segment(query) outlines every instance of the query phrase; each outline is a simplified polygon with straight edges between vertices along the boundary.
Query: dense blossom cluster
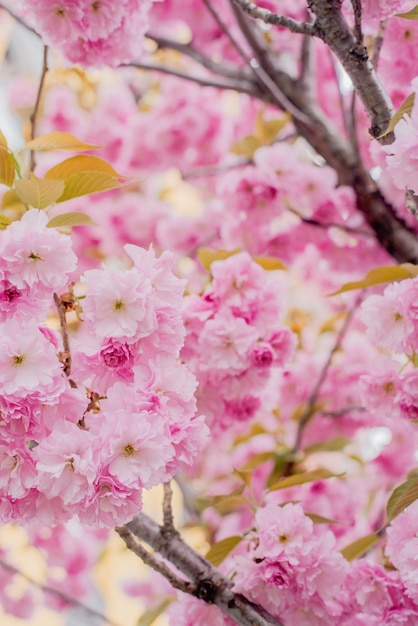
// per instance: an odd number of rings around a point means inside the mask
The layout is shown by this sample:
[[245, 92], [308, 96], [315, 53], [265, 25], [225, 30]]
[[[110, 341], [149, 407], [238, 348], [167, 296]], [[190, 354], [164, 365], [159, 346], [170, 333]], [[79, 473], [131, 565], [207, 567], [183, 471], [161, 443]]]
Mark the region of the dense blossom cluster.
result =
[[[407, 260], [417, 226], [418, 107], [410, 99], [417, 91], [418, 23], [397, 15], [414, 8], [413, 0], [368, 0], [327, 3], [365, 45], [389, 100], [372, 104], [390, 118], [390, 99], [396, 109], [409, 96], [410, 107], [394, 128], [394, 142], [370, 141], [368, 116], [353, 96], [355, 76], [348, 77], [325, 43], [243, 15], [236, 2], [191, 0], [19, 0], [13, 10], [40, 34], [45, 45], [61, 53], [66, 69], [53, 59], [41, 92], [19, 76], [12, 87], [11, 106], [28, 117], [37, 99], [35, 135], [61, 131], [102, 148], [95, 163], [119, 182], [111, 192], [89, 197], [77, 189], [64, 211], [84, 213], [94, 222], [66, 234], [48, 226], [51, 216], [62, 217], [62, 203], [37, 210], [19, 194], [9, 172], [27, 180], [29, 160], [11, 152], [0, 134], [0, 177], [7, 187], [0, 212], [0, 521], [24, 524], [28, 538], [49, 567], [46, 583], [80, 599], [91, 591], [90, 569], [98, 558], [107, 529], [124, 524], [141, 511], [143, 491], [176, 477], [191, 521], [199, 523], [211, 544], [234, 539], [219, 566], [233, 588], [287, 626], [416, 626], [418, 619], [417, 503], [418, 395], [418, 277], [410, 264], [411, 277], [357, 296], [358, 292], [328, 297], [345, 283], [360, 280], [370, 268], [394, 264], [387, 238], [397, 229], [410, 236]], [[231, 626], [234, 622], [217, 608], [185, 594], [167, 611], [172, 626]], [[151, 613], [175, 593], [154, 576], [152, 588], [123, 581], [129, 595], [146, 594]], [[305, 23], [306, 0], [259, 0], [256, 6]], [[35, 595], [25, 589], [17, 602], [6, 590], [0, 592], [3, 608], [21, 618], [34, 611]], [[48, 182], [46, 171], [65, 157], [48, 150], [36, 154], [35, 174]], [[139, 59], [157, 72], [128, 67], [90, 74], [81, 69], [124, 65]], [[66, 599], [49, 595], [48, 606], [61, 610]], [[376, 225], [382, 209], [399, 221]], [[13, 550], [0, 547], [0, 560], [13, 562]], [[6, 588], [9, 572], [0, 568], [1, 586]], [[194, 485], [204, 489], [203, 498], [196, 497]], [[367, 81], [376, 80], [368, 64]], [[285, 75], [284, 91], [277, 87]]]
[[190, 295], [184, 301], [184, 316], [187, 332], [185, 346], [181, 355], [193, 370], [199, 382], [199, 407], [209, 418], [213, 428], [224, 430], [243, 426], [256, 415], [261, 405], [260, 396], [269, 379], [271, 368], [284, 366], [292, 355], [295, 345], [295, 338], [289, 329], [279, 324], [284, 289], [280, 287], [280, 278], [275, 271], [270, 275], [252, 260], [248, 253], [239, 253], [223, 261], [214, 261], [211, 266], [212, 281], [201, 295]]
[[115, 66], [138, 57], [142, 49], [142, 39], [148, 27], [148, 12], [154, 0], [122, 0], [116, 3], [110, 0], [99, 0], [95, 2], [88, 0], [52, 0], [19, 0], [18, 5], [24, 17], [31, 22], [46, 44], [60, 50], [69, 63], [81, 63], [86, 66]]
[[100, 269], [87, 271], [82, 278], [87, 293], [83, 299], [82, 329], [74, 345], [75, 366], [68, 380], [57, 355], [63, 354], [58, 334], [43, 324], [53, 295], [62, 291], [76, 267], [76, 258], [71, 248], [71, 239], [47, 227], [47, 215], [43, 212], [31, 209], [0, 236], [2, 265], [1, 400], [1, 507], [3, 520], [37, 519], [47, 524], [55, 524], [77, 515], [85, 523], [107, 526], [123, 523], [140, 510], [142, 488], [149, 488], [169, 479], [182, 464], [190, 465], [208, 436], [202, 417], [195, 418], [195, 379], [177, 359], [183, 342], [183, 329], [180, 312], [184, 283], [171, 273], [172, 260], [168, 252], [157, 259], [154, 252], [127, 245], [126, 250], [133, 264], [131, 268], [118, 270]]

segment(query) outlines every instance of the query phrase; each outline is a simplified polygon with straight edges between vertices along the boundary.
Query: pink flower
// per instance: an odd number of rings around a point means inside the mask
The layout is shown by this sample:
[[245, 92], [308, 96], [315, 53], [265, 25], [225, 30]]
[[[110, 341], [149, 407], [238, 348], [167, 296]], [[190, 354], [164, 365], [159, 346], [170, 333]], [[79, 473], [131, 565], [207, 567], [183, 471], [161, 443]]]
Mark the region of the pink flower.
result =
[[35, 322], [29, 323], [22, 326], [13, 320], [0, 325], [0, 384], [3, 393], [8, 395], [15, 394], [23, 396], [29, 393], [47, 394], [49, 389], [55, 398], [56, 395], [56, 385], [62, 391], [65, 386], [61, 366], [56, 355], [54, 347], [39, 330]]
[[213, 319], [207, 322], [199, 338], [199, 343], [202, 351], [205, 355], [205, 369], [217, 369], [235, 373], [243, 372], [249, 366], [249, 360], [247, 355], [250, 348], [258, 338], [258, 334], [254, 327], [249, 325], [241, 318], [235, 318], [231, 313], [227, 312], [217, 314]]
[[36, 487], [49, 499], [59, 497], [66, 506], [79, 505], [89, 497], [93, 490], [93, 483], [96, 477], [97, 470], [95, 456], [97, 460], [97, 445], [89, 432], [79, 429], [76, 424], [68, 423], [58, 431], [53, 432], [36, 446], [32, 452], [36, 465], [37, 472]]
[[[41, 293], [47, 291], [49, 298], [52, 291], [59, 291], [65, 287], [68, 279], [68, 275], [75, 270], [77, 259], [72, 250], [71, 238], [58, 232], [52, 228], [47, 228], [48, 217], [44, 211], [33, 209], [23, 215], [22, 220], [13, 222], [7, 229], [0, 234], [0, 272], [3, 271], [4, 278], [11, 282], [18, 290], [37, 287]], [[14, 291], [15, 297], [19, 294]]]
[[97, 336], [105, 338], [121, 338], [128, 339], [132, 342], [141, 337], [145, 337], [155, 330], [157, 326], [151, 284], [149, 280], [142, 277], [136, 268], [124, 271], [104, 270], [88, 270], [82, 278], [87, 287], [87, 296], [83, 303], [83, 315], [85, 320], [91, 323], [92, 328]]

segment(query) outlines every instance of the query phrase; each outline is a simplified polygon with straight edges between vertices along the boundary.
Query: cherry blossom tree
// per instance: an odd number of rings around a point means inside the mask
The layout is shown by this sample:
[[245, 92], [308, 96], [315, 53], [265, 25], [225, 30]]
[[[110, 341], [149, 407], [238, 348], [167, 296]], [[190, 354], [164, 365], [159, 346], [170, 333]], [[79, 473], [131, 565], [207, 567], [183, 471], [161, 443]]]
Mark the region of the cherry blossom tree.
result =
[[[21, 0], [1, 4], [0, 25], [5, 33], [15, 26], [37, 33], [43, 45], [43, 69], [37, 80], [17, 73], [9, 86], [10, 109], [24, 122], [20, 147], [12, 150], [7, 127], [0, 135], [0, 436], [0, 512], [2, 525], [19, 525], [48, 572], [42, 582], [30, 579], [14, 562], [13, 548], [0, 545], [1, 599], [5, 611], [23, 619], [32, 616], [39, 588], [52, 609], [81, 607], [92, 621], [122, 623], [89, 606], [90, 572], [111, 533], [118, 532], [127, 548], [151, 568], [150, 582], [124, 581], [125, 594], [141, 599], [145, 608], [137, 624], [150, 626], [164, 610], [172, 626], [316, 626], [415, 626], [418, 622], [417, 506], [418, 496], [418, 221], [418, 143], [417, 74], [418, 6], [410, 0], [166, 0]], [[162, 523], [143, 512], [143, 492], [162, 484]], [[184, 536], [184, 528], [200, 529], [206, 548], [198, 550]], [[173, 485], [182, 494], [182, 522], [173, 522]], [[20, 576], [27, 583], [17, 596], [6, 585]], [[54, 579], [56, 567], [66, 575]]]

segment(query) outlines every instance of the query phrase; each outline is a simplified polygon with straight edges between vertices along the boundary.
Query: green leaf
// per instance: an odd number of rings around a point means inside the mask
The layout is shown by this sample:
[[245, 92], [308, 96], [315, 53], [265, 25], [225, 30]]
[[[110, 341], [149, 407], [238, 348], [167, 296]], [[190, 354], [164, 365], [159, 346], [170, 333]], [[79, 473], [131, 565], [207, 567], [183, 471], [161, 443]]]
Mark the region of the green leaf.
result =
[[65, 187], [63, 192], [57, 200], [60, 203], [80, 196], [89, 195], [122, 187], [122, 184], [116, 178], [105, 173], [93, 171], [94, 172], [83, 172], [72, 176], [65, 180]]
[[95, 224], [88, 215], [82, 212], [69, 212], [64, 214], [58, 215], [54, 217], [48, 222], [47, 227], [53, 228], [64, 227], [70, 227], [89, 224]]
[[347, 561], [351, 561], [363, 555], [368, 551], [379, 541], [380, 537], [374, 533], [363, 537], [351, 543], [342, 550], [341, 549], [341, 553]]
[[405, 13], [395, 14], [395, 16], [410, 20], [418, 20], [418, 5], [415, 6], [415, 7], [408, 12]]
[[367, 274], [363, 279], [358, 281], [345, 283], [340, 289], [328, 295], [333, 296], [349, 291], [392, 282], [418, 276], [418, 266], [408, 263], [404, 263], [396, 266], [384, 266], [372, 269]]
[[343, 436], [338, 436], [334, 438], [327, 441], [322, 442], [310, 445], [303, 451], [307, 454], [325, 451], [339, 451], [345, 448], [349, 444], [351, 443], [351, 439], [347, 437]]
[[260, 465], [266, 462], [266, 461], [275, 460], [277, 454], [273, 451], [268, 452], [258, 453], [250, 457], [249, 459], [241, 469], [244, 471], [250, 471], [256, 469]]
[[270, 257], [254, 257], [253, 260], [264, 269], [267, 271], [280, 270], [287, 270], [286, 266], [283, 262], [276, 258]]
[[205, 558], [209, 561], [216, 567], [218, 567], [228, 555], [242, 540], [242, 536], [233, 536], [224, 539], [217, 543], [213, 545], [207, 553], [206, 552]]
[[[375, 138], [379, 139], [385, 136], [394, 130], [399, 121], [403, 119], [404, 115], [410, 116], [414, 105], [415, 93], [413, 92], [406, 98], [399, 108], [392, 117], [384, 133]], [[408, 19], [418, 19], [418, 15], [417, 17]]]
[[65, 160], [48, 170], [45, 175], [45, 178], [50, 179], [66, 179], [74, 175], [90, 171], [102, 172], [116, 178], [123, 178], [108, 162], [96, 156], [84, 155], [78, 155]]
[[418, 499], [418, 479], [417, 477], [409, 479], [394, 489], [388, 501], [386, 511], [387, 523], [391, 522], [399, 514], [408, 506], [413, 502]]
[[13, 184], [16, 176], [14, 161], [13, 157], [7, 149], [0, 145], [0, 183], [6, 185], [10, 188]]
[[161, 602], [145, 611], [139, 619], [136, 626], [151, 626], [154, 621], [165, 611], [176, 598], [174, 597], [168, 597], [162, 600]]
[[52, 180], [41, 179], [31, 172], [28, 179], [25, 178], [17, 180], [15, 184], [16, 190], [19, 196], [24, 203], [34, 208], [43, 209], [48, 207], [54, 204], [62, 194], [64, 190], [64, 181], [58, 180]]
[[81, 151], [91, 150], [100, 148], [100, 146], [89, 144], [79, 140], [71, 134], [66, 132], [53, 132], [42, 136], [40, 136], [28, 142], [24, 147], [25, 150], [44, 151], [64, 150]]
[[313, 522], [313, 523], [322, 524], [331, 524], [336, 525], [334, 524], [343, 525], [348, 525], [343, 522], [328, 518], [322, 516], [314, 513], [309, 513], [305, 512], [305, 515], [310, 518]]
[[312, 471], [304, 472], [286, 477], [281, 479], [270, 487], [269, 491], [272, 491], [286, 488], [310, 482], [318, 481], [334, 477], [340, 477], [345, 474], [336, 474], [324, 468], [320, 468]]

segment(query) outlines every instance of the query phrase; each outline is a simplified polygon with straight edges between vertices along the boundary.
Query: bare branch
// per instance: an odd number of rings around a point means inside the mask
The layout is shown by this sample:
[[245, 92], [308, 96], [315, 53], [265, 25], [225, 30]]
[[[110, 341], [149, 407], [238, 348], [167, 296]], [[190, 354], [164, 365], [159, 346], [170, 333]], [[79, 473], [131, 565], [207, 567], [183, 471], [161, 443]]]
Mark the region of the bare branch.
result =
[[149, 32], [146, 36], [153, 41], [154, 41], [159, 49], [171, 49], [191, 58], [203, 67], [218, 75], [237, 80], [238, 79], [244, 79], [251, 80], [251, 77], [246, 68], [240, 68], [233, 66], [231, 66], [224, 62], [218, 63], [214, 61], [202, 53], [190, 44], [183, 44], [167, 38], [160, 37]]
[[[313, 87], [314, 71], [314, 61], [313, 52], [314, 40], [311, 35], [305, 35], [302, 40], [300, 64], [300, 73], [298, 81], [301, 89], [305, 92], [307, 97], [313, 99], [313, 95], [314, 91]], [[309, 18], [309, 13], [306, 17]]]
[[[66, 306], [62, 299], [55, 293], [53, 294], [54, 300], [58, 312], [60, 323], [60, 328], [63, 341], [64, 352], [61, 355], [62, 361], [64, 365], [64, 372], [69, 379], [71, 373], [72, 361], [70, 345], [67, 326], [66, 317]], [[76, 387], [75, 383], [70, 379], [69, 382], [72, 387]]]
[[[307, 4], [316, 16], [316, 20], [313, 26], [315, 35], [321, 38], [335, 54], [350, 78], [358, 95], [364, 106], [371, 123], [370, 134], [374, 137], [379, 137], [386, 129], [393, 113], [392, 103], [384, 90], [369, 58], [367, 50], [361, 42], [357, 41], [347, 24], [342, 14], [340, 0], [332, 0], [325, 2], [321, 0], [310, 0]], [[393, 140], [393, 132], [385, 137], [382, 142], [390, 144]]]
[[30, 577], [26, 574], [2, 559], [0, 559], [0, 567], [15, 575], [19, 575], [32, 585], [46, 593], [55, 596], [70, 606], [80, 609], [90, 616], [100, 619], [111, 626], [119, 626], [118, 624], [110, 620], [103, 614], [87, 606], [76, 599], [61, 591], [50, 586], [38, 582]]
[[142, 512], [122, 528], [116, 530], [125, 540], [126, 532], [145, 542], [166, 559], [188, 578], [194, 589], [193, 595], [211, 604], [215, 604], [238, 624], [242, 626], [284, 626], [281, 622], [270, 615], [262, 608], [250, 602], [243, 596], [232, 591], [232, 582], [222, 575], [213, 565], [187, 545], [178, 534], [168, 540], [163, 529], [150, 518]]
[[130, 63], [122, 64], [117, 67], [134, 67], [140, 69], [161, 72], [165, 74], [176, 76], [203, 86], [213, 87], [228, 90], [233, 90], [242, 93], [246, 93], [254, 97], [260, 97], [257, 86], [243, 80], [231, 80], [228, 82], [224, 82], [214, 79], [201, 77], [186, 73], [163, 64], [151, 63], [132, 62]]
[[296, 215], [302, 222], [312, 226], [317, 227], [324, 229], [333, 228], [337, 228], [345, 232], [367, 237], [373, 237], [373, 233], [369, 231], [362, 229], [353, 227], [335, 222], [321, 222], [317, 220], [311, 218], [307, 218], [303, 216], [297, 211], [291, 207], [287, 207], [287, 210]]
[[9, 13], [10, 16], [14, 18], [16, 22], [17, 22], [21, 25], [26, 29], [30, 31], [36, 35], [39, 36], [39, 35], [36, 30], [27, 24], [22, 18], [6, 5], [4, 3], [0, 3], [0, 9], [2, 9]]
[[359, 0], [351, 0], [352, 5], [354, 14], [354, 26], [353, 33], [358, 42], [363, 42], [362, 24], [361, 19], [362, 21], [362, 13], [361, 4]]
[[386, 21], [381, 21], [380, 23], [378, 32], [374, 40], [372, 56], [372, 63], [375, 70], [377, 70], [381, 49], [383, 44], [385, 31], [386, 27]]
[[264, 22], [272, 25], [285, 27], [292, 32], [305, 35], [313, 35], [313, 29], [312, 24], [300, 22], [289, 17], [276, 14], [266, 9], [258, 7], [256, 4], [248, 0], [234, 0], [235, 3], [244, 11], [253, 18], [262, 20]]
[[[48, 68], [47, 62], [48, 58], [48, 48], [45, 44], [44, 49], [42, 70], [39, 85], [35, 104], [34, 109], [30, 117], [31, 127], [31, 131], [30, 138], [33, 139], [36, 137], [36, 130], [39, 110], [42, 94], [43, 89]], [[35, 167], [35, 153], [32, 149], [30, 160], [30, 169], [33, 171]]]
[[134, 534], [129, 531], [126, 527], [120, 527], [115, 530], [125, 542], [128, 548], [141, 558], [142, 561], [167, 579], [174, 588], [193, 595], [195, 593], [196, 589], [195, 585], [187, 581], [181, 579], [165, 564], [143, 547]]
[[308, 422], [309, 422], [315, 411], [315, 406], [321, 389], [326, 377], [334, 356], [336, 352], [340, 349], [342, 341], [348, 329], [355, 311], [359, 305], [362, 298], [363, 294], [362, 291], [356, 299], [354, 304], [347, 314], [347, 315], [341, 328], [337, 335], [335, 342], [321, 371], [317, 381], [312, 391], [306, 404], [306, 408], [303, 413], [298, 423], [298, 427], [294, 446], [292, 450], [294, 454], [299, 450], [301, 443], [303, 431]]

